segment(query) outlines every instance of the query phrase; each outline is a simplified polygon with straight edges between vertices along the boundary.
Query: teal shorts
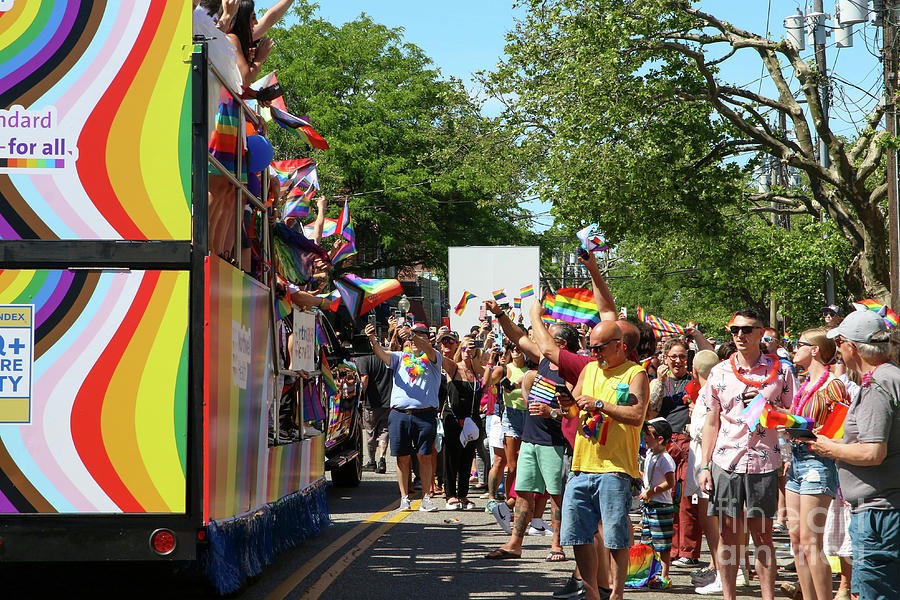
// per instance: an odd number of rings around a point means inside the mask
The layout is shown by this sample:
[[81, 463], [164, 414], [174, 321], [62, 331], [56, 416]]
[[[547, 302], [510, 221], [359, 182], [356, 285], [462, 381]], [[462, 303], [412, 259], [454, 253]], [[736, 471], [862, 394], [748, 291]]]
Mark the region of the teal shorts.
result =
[[548, 446], [535, 444], [528, 442], [523, 442], [520, 447], [516, 471], [515, 492], [521, 492], [547, 493], [553, 495], [562, 495], [562, 475], [564, 451], [563, 446]]

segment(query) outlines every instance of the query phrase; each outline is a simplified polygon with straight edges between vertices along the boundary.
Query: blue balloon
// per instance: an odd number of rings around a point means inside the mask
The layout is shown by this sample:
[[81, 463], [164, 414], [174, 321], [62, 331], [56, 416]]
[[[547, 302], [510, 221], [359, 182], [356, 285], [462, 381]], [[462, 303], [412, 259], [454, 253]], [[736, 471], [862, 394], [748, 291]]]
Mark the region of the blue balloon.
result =
[[260, 135], [251, 135], [247, 137], [248, 155], [247, 160], [249, 172], [261, 172], [271, 163], [274, 157], [274, 149], [270, 142], [264, 137]]

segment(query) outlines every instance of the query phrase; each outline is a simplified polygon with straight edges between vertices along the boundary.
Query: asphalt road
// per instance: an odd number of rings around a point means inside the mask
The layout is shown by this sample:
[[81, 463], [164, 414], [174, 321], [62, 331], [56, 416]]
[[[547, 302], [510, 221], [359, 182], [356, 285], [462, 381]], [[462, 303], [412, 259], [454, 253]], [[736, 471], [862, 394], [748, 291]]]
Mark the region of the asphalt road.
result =
[[[550, 537], [526, 537], [522, 559], [497, 561], [484, 560], [483, 555], [505, 543], [506, 537], [491, 515], [483, 512], [484, 501], [470, 494], [480, 508], [474, 511], [447, 511], [441, 499], [439, 512], [397, 512], [398, 494], [392, 462], [385, 476], [367, 472], [359, 488], [328, 488], [332, 524], [318, 536], [281, 555], [258, 576], [229, 598], [244, 600], [327, 599], [380, 600], [417, 599], [455, 600], [548, 598], [567, 579], [575, 565], [571, 548], [566, 548], [567, 562], [546, 563]], [[126, 565], [100, 564], [0, 565], [5, 598], [205, 598], [218, 598], [194, 570], [157, 564]], [[686, 569], [673, 569], [673, 588], [664, 591], [626, 590], [625, 598], [696, 598]], [[759, 588], [754, 581], [749, 588], [740, 588], [742, 598], [759, 598]], [[792, 574], [780, 572], [778, 581], [796, 581]], [[779, 546], [787, 539], [778, 537]], [[705, 552], [701, 560], [709, 560]]]

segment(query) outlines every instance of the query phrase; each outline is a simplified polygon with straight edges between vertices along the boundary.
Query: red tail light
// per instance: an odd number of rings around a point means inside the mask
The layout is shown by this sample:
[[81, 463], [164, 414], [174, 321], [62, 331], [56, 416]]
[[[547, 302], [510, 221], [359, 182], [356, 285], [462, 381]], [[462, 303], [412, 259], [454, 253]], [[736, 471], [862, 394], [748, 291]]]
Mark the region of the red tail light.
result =
[[172, 553], [176, 546], [176, 539], [174, 533], [168, 529], [158, 529], [151, 534], [150, 541], [150, 545], [154, 552], [162, 556], [164, 556]]

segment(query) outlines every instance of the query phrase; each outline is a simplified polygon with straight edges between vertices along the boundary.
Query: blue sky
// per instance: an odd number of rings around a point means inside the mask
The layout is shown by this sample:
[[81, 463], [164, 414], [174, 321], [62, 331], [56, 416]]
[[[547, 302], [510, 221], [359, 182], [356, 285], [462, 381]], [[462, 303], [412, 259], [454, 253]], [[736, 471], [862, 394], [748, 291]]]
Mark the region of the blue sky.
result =
[[[403, 27], [406, 40], [422, 48], [444, 75], [461, 78], [473, 93], [479, 93], [478, 87], [472, 80], [472, 73], [494, 67], [503, 54], [506, 33], [513, 28], [515, 16], [524, 14], [521, 8], [514, 10], [511, 0], [458, 0], [454, 2], [429, 2], [406, 0], [321, 0], [319, 15], [337, 25], [352, 20], [364, 12], [376, 21], [391, 27]], [[876, 27], [857, 25], [853, 49], [836, 49], [833, 36], [828, 38], [827, 62], [829, 69], [836, 65], [835, 75], [844, 81], [836, 81], [833, 124], [838, 132], [851, 137], [855, 134], [854, 121], [861, 122], [862, 114], [874, 106], [874, 100], [854, 85], [877, 96], [881, 94], [881, 78], [880, 63], [871, 51], [877, 52]], [[783, 19], [797, 10], [804, 3], [791, 0], [703, 0], [699, 6], [744, 29], [763, 34], [767, 31], [774, 40], [784, 36]], [[755, 52], [743, 51], [723, 65], [723, 77], [731, 82], [768, 95], [775, 93], [767, 77], [760, 78], [761, 65]], [[825, 0], [825, 12], [833, 13], [834, 0]], [[484, 109], [487, 114], [495, 113], [497, 108], [489, 103]], [[546, 212], [546, 207], [529, 206], [537, 212]], [[808, 45], [803, 56], [812, 56], [812, 47]], [[270, 4], [264, 0], [257, 4], [264, 6]], [[786, 76], [793, 70], [785, 69]]]

